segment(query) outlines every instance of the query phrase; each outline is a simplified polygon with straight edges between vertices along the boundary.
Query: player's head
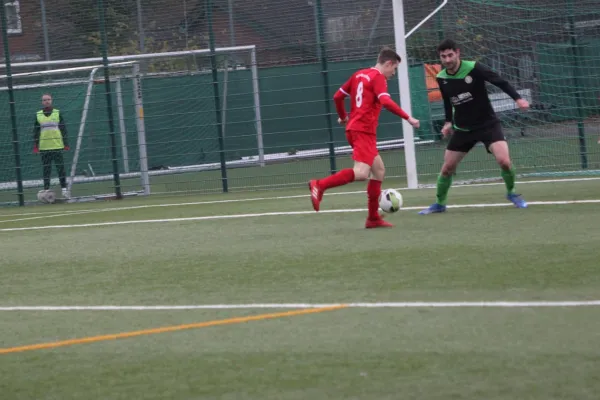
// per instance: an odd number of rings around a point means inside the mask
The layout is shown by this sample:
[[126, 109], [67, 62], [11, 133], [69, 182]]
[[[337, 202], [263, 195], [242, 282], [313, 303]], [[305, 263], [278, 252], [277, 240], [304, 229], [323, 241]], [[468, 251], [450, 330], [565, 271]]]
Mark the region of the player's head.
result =
[[437, 48], [438, 53], [442, 64], [446, 68], [450, 70], [454, 70], [458, 68], [460, 61], [460, 50], [457, 45], [454, 41], [450, 39], [446, 39], [439, 44]]
[[386, 47], [381, 50], [379, 54], [377, 62], [377, 66], [381, 73], [389, 80], [395, 73], [398, 66], [401, 61], [401, 57], [393, 50]]
[[52, 105], [52, 98], [51, 94], [47, 93], [44, 93], [42, 96], [42, 103], [43, 107], [51, 107]]

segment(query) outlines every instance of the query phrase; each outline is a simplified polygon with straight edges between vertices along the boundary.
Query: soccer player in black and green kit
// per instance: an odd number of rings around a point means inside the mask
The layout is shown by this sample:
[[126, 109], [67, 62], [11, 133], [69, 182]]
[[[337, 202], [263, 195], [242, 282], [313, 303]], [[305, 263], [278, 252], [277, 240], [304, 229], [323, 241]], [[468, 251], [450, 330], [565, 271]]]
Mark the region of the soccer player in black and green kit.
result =
[[503, 133], [500, 121], [497, 117], [489, 99], [486, 87], [486, 81], [500, 88], [513, 99], [521, 110], [528, 110], [529, 104], [509, 83], [492, 70], [478, 62], [461, 60], [459, 49], [454, 41], [447, 39], [440, 43], [437, 50], [444, 68], [436, 77], [444, 101], [445, 111], [445, 123], [441, 131], [444, 136], [452, 135], [444, 155], [444, 163], [437, 181], [437, 202], [418, 214], [440, 213], [446, 211], [447, 195], [452, 183], [453, 176], [458, 165], [471, 149], [480, 141], [484, 144], [488, 153], [493, 154], [501, 169], [501, 175], [506, 185], [507, 193], [506, 197], [518, 208], [527, 208], [527, 203], [520, 195], [515, 193], [515, 174], [509, 154], [509, 148]]

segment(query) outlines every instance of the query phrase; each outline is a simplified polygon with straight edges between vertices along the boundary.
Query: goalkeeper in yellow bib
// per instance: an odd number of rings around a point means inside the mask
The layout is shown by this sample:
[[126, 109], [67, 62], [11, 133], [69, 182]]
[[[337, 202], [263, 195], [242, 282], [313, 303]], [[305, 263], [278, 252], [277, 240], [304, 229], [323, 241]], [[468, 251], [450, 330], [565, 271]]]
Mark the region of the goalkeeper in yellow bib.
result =
[[69, 150], [67, 132], [64, 119], [59, 110], [52, 106], [52, 96], [49, 94], [43, 94], [42, 99], [43, 109], [37, 112], [34, 127], [34, 153], [40, 153], [43, 166], [43, 178], [44, 190], [49, 190], [51, 178], [52, 162], [55, 163], [58, 174], [63, 197], [68, 199], [70, 195], [67, 188], [63, 151]]
[[527, 203], [520, 195], [515, 193], [515, 174], [509, 154], [509, 148], [503, 133], [500, 121], [497, 117], [489, 99], [485, 81], [493, 84], [510, 96], [521, 110], [528, 110], [529, 103], [503, 78], [479, 62], [461, 61], [459, 48], [453, 40], [444, 40], [437, 48], [444, 69], [437, 75], [437, 82], [444, 101], [445, 115], [445, 123], [442, 129], [443, 136], [451, 135], [444, 157], [444, 162], [437, 180], [436, 203], [418, 213], [422, 215], [445, 212], [448, 192], [452, 184], [452, 179], [460, 162], [478, 142], [482, 142], [488, 152], [494, 156], [501, 169], [501, 175], [505, 183], [507, 191], [506, 198], [518, 208], [527, 208]]

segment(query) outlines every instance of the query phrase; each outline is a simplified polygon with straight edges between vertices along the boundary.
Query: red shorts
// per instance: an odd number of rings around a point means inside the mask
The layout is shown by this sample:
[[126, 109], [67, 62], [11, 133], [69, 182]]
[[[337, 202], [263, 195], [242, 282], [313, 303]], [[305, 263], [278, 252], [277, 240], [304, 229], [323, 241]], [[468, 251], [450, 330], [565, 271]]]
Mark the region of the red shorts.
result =
[[364, 163], [372, 167], [374, 160], [378, 155], [378, 152], [375, 135], [370, 134], [359, 131], [348, 130], [346, 133], [347, 140], [353, 150], [353, 154], [352, 159], [355, 161]]

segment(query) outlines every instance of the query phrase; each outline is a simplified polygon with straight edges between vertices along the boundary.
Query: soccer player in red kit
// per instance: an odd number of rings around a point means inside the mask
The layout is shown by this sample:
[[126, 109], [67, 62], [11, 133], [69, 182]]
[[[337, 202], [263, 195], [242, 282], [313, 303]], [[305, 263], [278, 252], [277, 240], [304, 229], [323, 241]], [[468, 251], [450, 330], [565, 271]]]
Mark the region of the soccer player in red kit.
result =
[[[365, 181], [371, 176], [367, 186], [368, 208], [368, 217], [365, 224], [365, 228], [390, 227], [394, 225], [382, 219], [379, 213], [379, 197], [385, 170], [382, 158], [378, 153], [376, 135], [376, 130], [380, 113], [382, 106], [391, 112], [408, 121], [413, 127], [418, 128], [420, 124], [418, 120], [411, 117], [394, 102], [387, 91], [387, 80], [394, 76], [401, 58], [396, 52], [388, 48], [384, 48], [379, 54], [377, 64], [373, 67], [357, 71], [335, 94], [333, 98], [339, 118], [338, 122], [346, 127], [346, 137], [353, 150], [353, 156], [354, 164], [353, 168], [344, 169], [326, 178], [310, 181], [309, 186], [313, 208], [318, 212], [324, 192], [328, 189], [350, 183], [354, 181]], [[351, 100], [351, 115], [347, 115], [344, 104], [344, 99], [349, 96]]]

